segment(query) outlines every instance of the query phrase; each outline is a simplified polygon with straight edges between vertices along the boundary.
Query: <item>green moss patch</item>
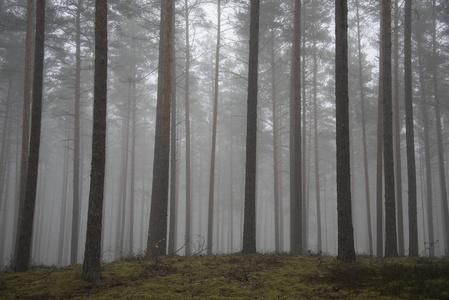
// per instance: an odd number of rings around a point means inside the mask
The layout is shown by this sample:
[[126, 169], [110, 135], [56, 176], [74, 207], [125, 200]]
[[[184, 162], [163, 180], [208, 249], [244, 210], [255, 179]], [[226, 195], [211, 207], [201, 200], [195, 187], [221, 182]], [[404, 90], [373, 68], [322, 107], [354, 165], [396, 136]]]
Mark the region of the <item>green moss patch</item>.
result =
[[4, 271], [0, 273], [0, 299], [182, 299], [186, 298], [209, 299], [231, 298], [236, 299], [256, 298], [267, 299], [296, 299], [300, 298], [323, 299], [343, 298], [354, 299], [379, 298], [390, 299], [426, 298], [445, 299], [449, 298], [449, 261], [445, 259], [410, 258], [386, 259], [360, 258], [354, 263], [343, 263], [331, 257], [311, 256], [294, 256], [286, 254], [258, 254], [253, 255], [233, 254], [229, 255], [184, 257], [180, 256], [168, 256], [153, 260], [137, 258], [102, 265], [102, 281], [98, 283], [89, 283], [81, 280], [81, 265], [59, 268], [37, 267], [23, 273]]

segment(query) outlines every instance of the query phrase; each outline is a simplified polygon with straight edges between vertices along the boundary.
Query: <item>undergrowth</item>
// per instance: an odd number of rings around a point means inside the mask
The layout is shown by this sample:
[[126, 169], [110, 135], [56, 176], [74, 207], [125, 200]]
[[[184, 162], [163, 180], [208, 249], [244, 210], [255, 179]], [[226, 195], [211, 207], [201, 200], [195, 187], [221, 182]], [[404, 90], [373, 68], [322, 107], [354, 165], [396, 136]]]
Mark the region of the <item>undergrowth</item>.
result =
[[35, 267], [24, 273], [15, 273], [10, 270], [0, 271], [0, 299], [181, 299], [185, 298], [212, 299], [230, 298], [243, 299], [249, 298], [258, 299], [361, 299], [372, 298], [395, 299], [449, 299], [449, 259], [415, 258], [380, 259], [360, 257], [354, 263], [343, 263], [332, 257], [324, 257], [320, 255], [295, 256], [287, 254], [257, 254], [251, 255], [231, 254], [212, 256], [169, 256], [151, 260], [136, 256], [120, 261], [102, 265], [102, 281], [98, 283], [89, 283], [81, 280], [81, 265], [58, 268], [52, 267]]

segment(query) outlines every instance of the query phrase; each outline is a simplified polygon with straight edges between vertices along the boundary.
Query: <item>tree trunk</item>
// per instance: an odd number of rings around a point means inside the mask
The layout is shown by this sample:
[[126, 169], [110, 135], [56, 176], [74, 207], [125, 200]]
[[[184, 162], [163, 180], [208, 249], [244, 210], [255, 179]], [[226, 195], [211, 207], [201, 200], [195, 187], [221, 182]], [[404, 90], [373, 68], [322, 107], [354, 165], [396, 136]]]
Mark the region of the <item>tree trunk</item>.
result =
[[96, 0], [95, 19], [95, 64], [94, 87], [93, 127], [92, 136], [92, 153], [89, 200], [85, 249], [82, 276], [83, 280], [96, 282], [101, 280], [101, 241], [103, 209], [105, 169], [106, 149], [106, 144], [107, 94], [107, 0]]
[[435, 257], [435, 246], [434, 227], [433, 222], [434, 218], [433, 213], [433, 202], [432, 179], [432, 171], [429, 129], [429, 119], [426, 87], [422, 55], [423, 51], [422, 46], [422, 33], [419, 31], [417, 39], [419, 70], [420, 98], [421, 107], [423, 123], [424, 139], [424, 150], [425, 168], [426, 172], [425, 176], [426, 186], [427, 221], [428, 231], [429, 231], [428, 246], [425, 247], [429, 249], [429, 257]]
[[433, 0], [433, 31], [432, 35], [433, 55], [434, 60], [433, 75], [432, 77], [434, 90], [435, 108], [436, 129], [437, 133], [438, 156], [439, 172], [440, 182], [442, 209], [442, 215], [444, 227], [443, 226], [443, 231], [445, 242], [445, 249], [449, 249], [449, 217], [446, 180], [445, 166], [443, 145], [442, 134], [442, 128], [440, 110], [439, 88], [438, 83], [438, 62], [436, 30], [437, 30], [436, 13], [436, 2], [437, 1]]
[[382, 0], [382, 25], [381, 30], [382, 46], [381, 51], [383, 52], [382, 56], [383, 72], [382, 76], [383, 82], [383, 129], [384, 151], [384, 164], [385, 200], [385, 230], [386, 234], [385, 241], [385, 257], [394, 257], [398, 256], [397, 247], [396, 222], [395, 202], [394, 161], [393, 153], [392, 118], [392, 98], [391, 61], [391, 0]]
[[58, 254], [58, 258], [57, 265], [62, 267], [63, 263], [63, 258], [65, 241], [66, 219], [66, 212], [68, 192], [68, 174], [69, 156], [68, 149], [69, 151], [68, 126], [66, 123], [65, 134], [66, 139], [64, 145], [64, 153], [63, 176], [63, 184], [61, 198], [61, 202], [62, 200], [61, 206], [59, 228], [59, 237]]
[[301, 38], [301, 0], [295, 0], [294, 19], [294, 35], [292, 53], [290, 92], [290, 252], [293, 254], [299, 254], [303, 252], [302, 219], [302, 210], [303, 206], [302, 199], [302, 181], [301, 140], [301, 78], [300, 76], [301, 64], [300, 60], [301, 56], [301, 48], [300, 44]]
[[336, 52], [335, 62], [336, 66], [335, 85], [336, 83], [336, 121], [337, 179], [338, 240], [338, 259], [344, 261], [355, 261], [355, 256], [352, 219], [350, 165], [349, 117], [348, 74], [348, 52], [347, 29], [348, 31], [347, 18], [348, 12], [346, 0], [336, 0], [335, 4]]
[[416, 180], [415, 154], [414, 141], [414, 131], [412, 87], [412, 65], [411, 42], [411, 24], [412, 4], [412, 0], [405, 0], [405, 7], [404, 52], [404, 57], [405, 75], [404, 73], [405, 91], [406, 119], [406, 131], [407, 153], [408, 185], [408, 193], [409, 197], [408, 201], [409, 229], [409, 257], [418, 257], [418, 239], [417, 216], [417, 203]]
[[399, 15], [398, 0], [394, 0], [395, 5], [394, 18], [394, 101], [395, 105], [394, 112], [394, 133], [395, 167], [394, 171], [396, 176], [395, 180], [397, 211], [397, 224], [398, 246], [398, 255], [402, 257], [405, 256], [404, 243], [404, 235], [402, 199], [402, 178], [401, 155], [401, 149], [400, 142], [401, 138], [400, 133], [401, 129], [400, 120], [399, 91]]
[[[136, 134], [137, 120], [136, 116], [137, 110], [136, 82], [137, 79], [136, 74], [136, 64], [137, 63], [133, 62], [132, 67], [132, 72], [131, 76], [132, 80], [132, 93], [131, 97], [132, 103], [132, 121], [131, 144], [131, 150], [130, 183], [130, 196], [129, 219], [129, 245], [128, 250], [132, 256], [134, 252], [134, 213], [135, 191], [135, 174], [136, 148], [136, 144], [137, 132]], [[133, 45], [133, 51], [134, 57], [136, 56], [135, 49], [135, 45]]]
[[278, 131], [279, 131], [277, 106], [276, 89], [276, 73], [275, 50], [275, 31], [271, 29], [271, 42], [270, 46], [271, 66], [271, 100], [272, 104], [273, 144], [273, 168], [274, 190], [274, 228], [275, 250], [276, 253], [280, 252], [280, 231], [279, 224], [280, 226], [279, 215], [280, 217], [279, 206], [280, 199], [279, 197], [280, 191], [279, 179], [280, 175], [279, 166], [279, 136]]
[[369, 179], [368, 160], [367, 151], [366, 128], [365, 105], [365, 90], [363, 78], [362, 50], [361, 41], [360, 17], [359, 10], [359, 0], [357, 0], [356, 5], [357, 31], [358, 54], [359, 74], [360, 98], [361, 107], [363, 146], [364, 167], [365, 189], [366, 204], [367, 222], [368, 237], [369, 249], [369, 253], [371, 257], [373, 254], [373, 237], [372, 232], [371, 211], [370, 190]]
[[21, 222], [18, 233], [18, 246], [15, 259], [14, 270], [17, 272], [22, 272], [28, 270], [30, 261], [34, 214], [36, 198], [36, 193], [38, 173], [41, 127], [42, 105], [43, 76], [44, 58], [45, 15], [45, 0], [38, 0], [36, 3], [36, 27], [35, 42], [34, 71], [32, 101], [32, 114], [30, 138], [30, 149], [28, 159], [28, 166], [26, 188], [23, 211]]
[[210, 168], [209, 189], [208, 216], [208, 226], [207, 249], [207, 254], [211, 255], [213, 251], [213, 235], [214, 219], [213, 221], [214, 213], [214, 199], [215, 171], [216, 147], [217, 125], [218, 106], [219, 72], [219, 68], [221, 29], [221, 0], [218, 0], [217, 5], [217, 39], [215, 61], [215, 68], [214, 91], [213, 112], [212, 121], [213, 119], [212, 131], [211, 154]]
[[[168, 254], [174, 254], [176, 250], [177, 224], [177, 204], [178, 200], [177, 185], [178, 182], [177, 177], [177, 131], [176, 127], [177, 125], [177, 121], [176, 114], [177, 116], [176, 105], [176, 63], [172, 63], [172, 77], [173, 79], [171, 83], [172, 96], [171, 103], [171, 121], [170, 144], [170, 213], [169, 235], [168, 250]], [[176, 48], [172, 47], [172, 53], [173, 61], [176, 61], [175, 54], [175, 49]], [[173, 13], [172, 19], [173, 27], [175, 26], [175, 16]], [[175, 40], [175, 33], [172, 36], [172, 42], [174, 46]]]
[[316, 43], [316, 39], [314, 39], [313, 44], [313, 98], [314, 120], [314, 153], [315, 175], [315, 186], [316, 200], [317, 234], [317, 253], [322, 253], [322, 240], [321, 217], [321, 209], [320, 186], [319, 155], [318, 146], [319, 142], [318, 123], [318, 115], [317, 92], [318, 88], [317, 85], [318, 59]]
[[243, 253], [256, 253], [256, 197], [257, 143], [257, 110], [258, 76], [258, 61], [259, 39], [259, 22], [260, 0], [250, 0], [251, 11], [250, 16], [250, 30], [249, 53], [248, 86], [247, 111], [247, 125], [246, 150], [245, 194], [244, 221], [243, 240]]
[[76, 15], [76, 38], [75, 42], [76, 46], [75, 79], [75, 92], [74, 115], [74, 148], [73, 171], [73, 201], [72, 216], [71, 239], [71, 264], [73, 265], [77, 263], [78, 254], [79, 226], [80, 193], [80, 189], [79, 185], [80, 179], [80, 97], [81, 63], [81, 43], [80, 38], [81, 30], [80, 17], [82, 0], [78, 0]]
[[174, 25], [173, 27], [174, 0], [162, 1], [161, 18], [160, 37], [158, 87], [156, 117], [156, 123], [154, 153], [152, 195], [147, 247], [147, 257], [152, 258], [164, 255], [166, 254], [167, 219], [168, 201], [169, 165], [170, 125], [170, 107], [172, 96], [172, 83], [173, 43]]
[[185, 0], [185, 9], [186, 51], [185, 91], [185, 124], [186, 146], [186, 213], [185, 236], [185, 255], [188, 256], [191, 254], [191, 170], [190, 137], [190, 101], [189, 97], [190, 91], [190, 56], [189, 17], [189, 9], [188, 0]]
[[17, 253], [18, 249], [18, 236], [23, 218], [24, 201], [25, 197], [27, 175], [30, 135], [30, 107], [31, 99], [32, 77], [33, 66], [32, 62], [33, 56], [33, 40], [34, 16], [35, 10], [34, 5], [35, 1], [31, 0], [27, 0], [26, 21], [25, 53], [24, 85], [22, 121], [22, 134], [20, 166], [20, 181], [19, 196], [17, 200], [19, 204], [18, 212], [15, 226], [16, 230], [14, 236], [14, 249], [13, 254]]

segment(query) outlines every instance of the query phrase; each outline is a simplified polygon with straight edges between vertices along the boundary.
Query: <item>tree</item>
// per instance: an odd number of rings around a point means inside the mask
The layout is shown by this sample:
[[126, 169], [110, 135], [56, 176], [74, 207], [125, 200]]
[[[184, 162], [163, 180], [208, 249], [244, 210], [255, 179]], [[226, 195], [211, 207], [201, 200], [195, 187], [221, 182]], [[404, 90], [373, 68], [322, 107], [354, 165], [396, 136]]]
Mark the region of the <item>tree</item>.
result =
[[391, 0], [382, 0], [382, 23], [381, 30], [382, 48], [381, 46], [383, 71], [382, 75], [383, 93], [383, 131], [384, 153], [384, 162], [385, 202], [385, 230], [386, 234], [385, 243], [385, 257], [394, 257], [398, 255], [397, 250], [397, 244], [395, 207], [394, 168], [392, 125], [392, 98], [391, 61]]
[[191, 144], [190, 140], [191, 136], [190, 127], [190, 77], [190, 33], [189, 14], [190, 10], [188, 0], [185, 0], [185, 30], [186, 54], [185, 77], [185, 124], [186, 146], [186, 206], [185, 241], [185, 254], [188, 256], [191, 252], [191, 153]]
[[107, 53], [108, 48], [107, 37], [107, 0], [96, 0], [95, 13], [95, 61], [93, 123], [92, 140], [92, 150], [91, 173], [87, 226], [84, 258], [82, 274], [82, 278], [87, 281], [97, 282], [101, 280], [101, 242], [103, 210], [104, 190], [106, 147], [106, 128], [107, 106], [107, 62], [108, 58]]
[[399, 9], [398, 0], [394, 0], [395, 9], [394, 10], [394, 66], [393, 70], [394, 76], [394, 101], [395, 105], [394, 112], [394, 143], [395, 167], [394, 171], [396, 176], [395, 181], [397, 210], [397, 224], [398, 246], [398, 253], [401, 257], [405, 255], [404, 242], [404, 233], [402, 201], [402, 171], [401, 156], [400, 131], [401, 127], [400, 122], [399, 89]]
[[76, 32], [75, 45], [76, 49], [75, 60], [75, 92], [74, 115], [74, 140], [73, 177], [73, 198], [71, 244], [71, 265], [76, 264], [78, 256], [79, 222], [80, 196], [80, 99], [81, 95], [80, 91], [81, 71], [81, 41], [80, 37], [81, 33], [81, 23], [80, 19], [82, 0], [78, 0], [76, 11]]
[[[208, 218], [207, 252], [208, 256], [212, 254], [214, 221], [213, 219], [214, 209], [214, 197], [215, 189], [214, 191], [215, 177], [215, 165], [216, 147], [218, 104], [219, 80], [220, 52], [221, 26], [221, 0], [218, 0], [217, 5], [217, 41], [216, 45], [215, 66], [214, 91], [213, 109], [213, 113], [212, 120], [213, 118], [212, 132], [211, 155], [210, 169], [209, 188]], [[232, 155], [232, 148], [231, 153]]]
[[404, 61], [405, 71], [404, 75], [405, 89], [406, 121], [406, 131], [407, 153], [408, 184], [409, 228], [409, 256], [414, 257], [418, 257], [418, 239], [417, 216], [416, 174], [415, 159], [414, 136], [413, 106], [412, 83], [412, 68], [411, 45], [411, 24], [412, 0], [405, 0], [405, 16], [404, 39]]
[[21, 148], [20, 171], [19, 206], [17, 220], [16, 233], [14, 236], [15, 240], [14, 247], [14, 254], [18, 251], [18, 235], [23, 217], [23, 211], [26, 187], [29, 148], [30, 132], [30, 108], [31, 98], [32, 76], [33, 64], [32, 66], [33, 34], [33, 19], [35, 10], [33, 0], [27, 0], [26, 23], [25, 51], [24, 78], [23, 108], [22, 115], [22, 141]]
[[243, 253], [256, 253], [256, 177], [257, 121], [257, 105], [258, 73], [259, 30], [260, 0], [251, 0], [250, 4], [251, 8], [250, 15], [250, 31], [249, 54], [248, 85], [247, 112], [246, 158], [245, 191], [244, 221], [243, 238]]
[[369, 252], [372, 257], [373, 253], [373, 238], [372, 233], [371, 210], [370, 192], [369, 177], [368, 162], [367, 147], [366, 127], [365, 108], [365, 89], [363, 77], [362, 51], [361, 40], [360, 15], [359, 10], [360, 6], [359, 4], [359, 0], [357, 0], [356, 5], [357, 38], [358, 52], [359, 75], [360, 95], [361, 112], [362, 122], [362, 132], [364, 164], [365, 190], [366, 203], [367, 211], [367, 223], [369, 248]]
[[336, 67], [335, 84], [336, 92], [336, 134], [337, 166], [337, 199], [338, 221], [338, 259], [344, 261], [350, 262], [355, 260], [355, 256], [353, 230], [352, 220], [351, 197], [350, 162], [349, 131], [349, 115], [348, 108], [349, 104], [348, 87], [348, 68], [347, 17], [348, 13], [346, 0], [336, 0], [335, 5], [336, 50], [336, 55], [335, 59]]
[[441, 120], [439, 91], [438, 74], [438, 69], [437, 40], [436, 33], [437, 29], [436, 14], [436, 0], [432, 1], [433, 12], [433, 16], [432, 20], [433, 22], [432, 45], [433, 57], [434, 61], [433, 72], [432, 76], [434, 92], [435, 112], [436, 128], [437, 136], [438, 156], [439, 168], [440, 186], [441, 192], [442, 214], [444, 227], [443, 229], [445, 241], [445, 246], [447, 250], [449, 247], [449, 213], [447, 191], [446, 181], [445, 164], [443, 146], [442, 127]]
[[172, 52], [173, 42], [174, 26], [173, 22], [174, 6], [174, 0], [166, 0], [161, 3], [160, 38], [159, 59], [158, 82], [156, 121], [154, 153], [152, 195], [146, 257], [153, 258], [166, 254], [167, 219], [168, 201], [169, 161], [170, 127], [170, 107], [172, 95], [172, 76], [173, 50]]
[[22, 214], [21, 224], [18, 233], [18, 246], [15, 259], [14, 270], [18, 272], [28, 271], [30, 260], [34, 213], [36, 198], [37, 183], [39, 162], [40, 139], [41, 129], [42, 103], [43, 78], [44, 56], [45, 20], [45, 0], [40, 0], [36, 2], [36, 25], [35, 42], [33, 86], [32, 99], [31, 126], [27, 173], [26, 189]]
[[301, 79], [300, 75], [301, 65], [300, 67], [301, 49], [300, 43], [301, 37], [301, 0], [295, 0], [294, 19], [293, 40], [290, 89], [290, 252], [294, 254], [300, 254], [303, 250], [302, 225], [302, 181], [301, 143]]

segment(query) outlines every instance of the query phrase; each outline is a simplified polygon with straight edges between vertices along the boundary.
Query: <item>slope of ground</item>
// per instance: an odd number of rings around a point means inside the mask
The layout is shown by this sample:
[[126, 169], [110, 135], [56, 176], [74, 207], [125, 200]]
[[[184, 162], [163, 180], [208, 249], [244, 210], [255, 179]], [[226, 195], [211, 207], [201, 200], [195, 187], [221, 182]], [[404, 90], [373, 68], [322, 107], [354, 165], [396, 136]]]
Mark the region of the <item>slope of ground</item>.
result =
[[0, 299], [181, 299], [185, 298], [214, 299], [228, 298], [239, 299], [402, 299], [430, 299], [449, 299], [449, 259], [409, 258], [385, 259], [363, 258], [359, 257], [355, 263], [342, 263], [331, 257], [322, 257], [318, 255], [300, 256], [293, 256], [286, 254], [258, 254], [252, 255], [233, 254], [217, 256], [195, 256], [189, 257], [171, 256], [149, 261], [138, 257], [119, 262], [109, 263], [102, 266], [102, 283], [89, 283], [81, 280], [81, 265], [60, 268], [48, 267], [35, 267], [24, 273], [15, 273], [7, 269], [0, 273]]

